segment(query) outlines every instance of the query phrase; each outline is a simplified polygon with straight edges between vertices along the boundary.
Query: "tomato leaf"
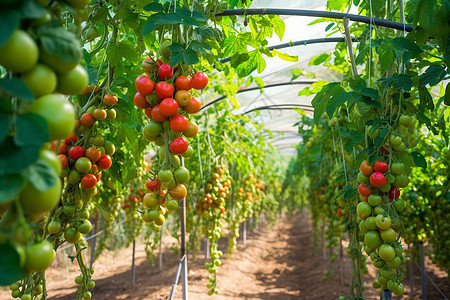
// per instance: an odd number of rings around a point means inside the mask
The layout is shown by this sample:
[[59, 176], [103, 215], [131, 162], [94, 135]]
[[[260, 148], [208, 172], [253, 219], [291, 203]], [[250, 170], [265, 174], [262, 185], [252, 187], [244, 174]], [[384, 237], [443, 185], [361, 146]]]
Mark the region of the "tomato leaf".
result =
[[37, 189], [42, 192], [44, 192], [56, 185], [56, 181], [59, 180], [58, 174], [56, 174], [55, 170], [50, 166], [48, 162], [42, 159], [38, 159], [38, 160], [25, 170], [26, 175], [28, 179], [33, 185]]
[[395, 37], [390, 43], [404, 50], [408, 50], [412, 52], [418, 53], [422, 53], [423, 51], [413, 42], [403, 37]]
[[438, 32], [438, 20], [436, 17], [438, 13], [438, 6], [436, 0], [420, 0], [416, 10], [416, 19], [419, 23], [421, 27], [422, 27], [431, 34], [434, 34]]
[[0, 113], [0, 143], [4, 141], [4, 140], [7, 136], [12, 123], [12, 117], [9, 115], [4, 113]]
[[25, 180], [22, 175], [18, 174], [12, 174], [8, 175], [2, 174], [4, 175], [0, 175], [0, 203], [3, 203], [8, 201], [16, 197], [20, 192], [25, 183]]
[[385, 45], [380, 48], [379, 52], [380, 66], [381, 74], [384, 74], [392, 65], [394, 61], [395, 57], [395, 53], [393, 48], [389, 45]]
[[45, 8], [38, 4], [34, 1], [26, 0], [22, 6], [21, 6], [19, 11], [22, 19], [35, 19], [43, 17], [45, 14]]
[[62, 60], [68, 62], [76, 62], [80, 61], [82, 57], [81, 46], [79, 41], [75, 34], [65, 29], [60, 25], [59, 21], [54, 22], [50, 22], [39, 27], [37, 34], [39, 35], [42, 47], [50, 54], [58, 57]]
[[415, 165], [420, 167], [424, 169], [428, 168], [427, 167], [427, 163], [423, 155], [420, 153], [416, 151], [413, 151], [411, 154], [411, 155], [413, 158]]
[[7, 137], [0, 145], [0, 170], [7, 174], [12, 174], [19, 173], [28, 166], [35, 161], [38, 157], [38, 153], [39, 149], [35, 145], [22, 147], [17, 147], [13, 142], [13, 137]]
[[185, 63], [188, 65], [194, 65], [198, 63], [199, 61], [198, 55], [197, 54], [194, 50], [190, 49], [187, 49], [183, 54], [183, 58]]
[[32, 102], [34, 99], [34, 97], [26, 84], [21, 79], [15, 78], [3, 78], [1, 79], [0, 80], [0, 91], [2, 91], [11, 96], [15, 96], [27, 102]]
[[285, 32], [285, 24], [283, 20], [277, 15], [273, 15], [271, 18], [271, 24], [273, 27], [274, 32], [275, 32], [280, 39], [281, 42]]
[[328, 61], [331, 60], [331, 55], [327, 53], [323, 53], [313, 58], [308, 64], [309, 66], [313, 65], [317, 65], [316, 66]]
[[19, 28], [20, 22], [20, 14], [15, 10], [14, 9], [10, 10], [5, 9], [4, 11], [3, 8], [1, 12], [0, 10], [0, 47], [7, 42], [10, 38], [13, 32], [18, 28]]
[[420, 75], [419, 80], [420, 78], [420, 86], [424, 86], [428, 83], [431, 87], [437, 84], [442, 81], [445, 77], [447, 73], [446, 68], [442, 65], [432, 65], [428, 67], [424, 73]]
[[18, 115], [16, 119], [16, 133], [14, 136], [14, 141], [17, 146], [25, 146], [32, 145], [39, 146], [48, 141], [49, 139], [48, 127], [46, 121], [40, 116], [36, 114], [29, 113], [22, 115]]
[[20, 258], [18, 253], [14, 247], [8, 244], [0, 244], [0, 253], [2, 254], [0, 257], [0, 286], [6, 286], [11, 284], [19, 280], [24, 277], [24, 272], [20, 264]]

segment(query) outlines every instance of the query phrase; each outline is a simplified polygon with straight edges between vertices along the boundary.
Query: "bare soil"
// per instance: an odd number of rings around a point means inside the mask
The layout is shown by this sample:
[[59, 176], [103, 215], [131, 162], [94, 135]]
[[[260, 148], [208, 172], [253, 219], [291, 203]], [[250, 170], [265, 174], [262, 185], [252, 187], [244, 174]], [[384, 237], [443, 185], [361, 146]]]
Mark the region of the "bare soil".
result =
[[[338, 258], [332, 268], [332, 275], [327, 281], [323, 281], [324, 273], [329, 270], [329, 259], [324, 257], [320, 244], [316, 254], [312, 256], [312, 228], [308, 217], [299, 215], [292, 218], [281, 218], [273, 227], [261, 226], [248, 232], [246, 245], [239, 239], [238, 250], [231, 256], [226, 256], [218, 270], [218, 295], [207, 296], [208, 271], [203, 266], [207, 261], [201, 252], [195, 260], [188, 256], [188, 283], [189, 299], [274, 299], [278, 300], [291, 299], [336, 299], [340, 296], [348, 294], [351, 281], [351, 262], [344, 252], [342, 261]], [[130, 285], [132, 248], [126, 248], [114, 253], [105, 253], [94, 263], [95, 271], [94, 278], [97, 286], [92, 291], [93, 299], [168, 299], [174, 282], [179, 260], [169, 249], [172, 241], [169, 237], [164, 237], [163, 258], [163, 269], [149, 266], [143, 244], [136, 243], [136, 281], [134, 285]], [[76, 287], [73, 280], [79, 273], [76, 262], [68, 268], [63, 267], [61, 256], [48, 272], [48, 292], [50, 300], [63, 300], [74, 299]], [[427, 273], [446, 295], [450, 296], [450, 283], [445, 272], [428, 262]], [[405, 294], [401, 297], [393, 297], [393, 299], [421, 299], [420, 272], [417, 266], [413, 266], [414, 274], [414, 295], [410, 298], [410, 278], [404, 280]], [[369, 264], [369, 274], [364, 275], [365, 299], [379, 299], [378, 292], [370, 286], [376, 275], [376, 269]], [[444, 299], [428, 280], [427, 285], [428, 299]], [[176, 289], [175, 299], [182, 299], [181, 279]], [[218, 246], [226, 253], [227, 239], [221, 239]], [[7, 291], [0, 291], [0, 299], [10, 299]], [[341, 262], [343, 267], [344, 280], [345, 286], [342, 285], [342, 277]]]

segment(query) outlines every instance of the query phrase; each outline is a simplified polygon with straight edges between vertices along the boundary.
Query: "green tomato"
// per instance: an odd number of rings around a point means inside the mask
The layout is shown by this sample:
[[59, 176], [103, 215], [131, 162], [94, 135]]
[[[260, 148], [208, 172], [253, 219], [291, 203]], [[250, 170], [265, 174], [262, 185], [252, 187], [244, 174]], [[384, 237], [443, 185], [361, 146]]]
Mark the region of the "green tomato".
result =
[[[74, 57], [79, 58], [75, 61], [63, 61], [59, 56], [48, 53], [41, 45], [41, 47], [39, 52], [40, 56], [40, 61], [41, 61], [50, 67], [54, 70], [59, 73], [66, 73], [74, 69], [80, 62], [82, 57], [81, 47], [79, 44], [74, 46], [76, 47], [71, 48], [72, 53], [78, 55], [73, 55], [70, 57]], [[74, 43], [79, 43], [76, 39], [70, 42]], [[86, 84], [83, 88], [84, 88], [88, 85]]]
[[55, 91], [57, 84], [57, 78], [55, 72], [51, 69], [45, 65], [41, 64], [37, 64], [33, 69], [26, 73], [22, 74], [21, 78], [26, 84], [32, 93], [36, 98], [44, 95], [53, 93]]
[[28, 107], [28, 113], [36, 113], [45, 119], [47, 123], [50, 136], [49, 141], [66, 138], [71, 132], [72, 134], [75, 124], [75, 111], [73, 105], [67, 101], [62, 96], [55, 94], [49, 94], [39, 98]]
[[365, 185], [368, 185], [369, 183], [369, 177], [364, 175], [360, 172], [359, 171], [357, 178], [359, 183], [361, 183]]
[[176, 171], [175, 169], [174, 176], [175, 178], [177, 183], [179, 183], [183, 184], [189, 181], [190, 175], [188, 169], [183, 166], [180, 166]]
[[399, 119], [399, 123], [404, 126], [409, 126], [409, 125], [411, 121], [411, 116], [407, 115], [401, 115]]
[[56, 234], [60, 232], [62, 228], [62, 226], [61, 222], [53, 220], [49, 223], [48, 228], [49, 233], [54, 234]]
[[405, 168], [403, 163], [399, 162], [400, 163], [396, 163], [392, 164], [391, 168], [391, 172], [395, 175], [399, 175], [403, 173], [404, 172], [404, 168]]
[[367, 232], [364, 237], [364, 242], [368, 247], [372, 249], [376, 249], [380, 246], [381, 242], [380, 233], [379, 235], [378, 231], [373, 230]]
[[92, 229], [92, 225], [90, 221], [88, 220], [84, 220], [81, 224], [77, 226], [77, 229], [80, 233], [85, 234], [89, 233]]
[[162, 170], [158, 172], [158, 177], [161, 181], [162, 182], [168, 182], [172, 180], [173, 179], [173, 175], [171, 171], [169, 170]]
[[31, 272], [39, 272], [43, 271], [49, 267], [53, 260], [56, 254], [53, 247], [52, 243], [46, 240], [40, 242], [26, 247], [26, 256], [25, 269]]
[[150, 210], [148, 213], [148, 217], [152, 220], [154, 221], [158, 219], [160, 214], [159, 210]]
[[64, 239], [69, 243], [74, 244], [78, 242], [81, 238], [82, 236], [80, 232], [75, 228], [73, 227], [69, 227], [71, 228], [66, 229], [64, 233]]
[[372, 206], [377, 206], [381, 204], [381, 196], [374, 194], [370, 194], [372, 195], [369, 195], [368, 199], [368, 203]]
[[87, 72], [85, 68], [78, 64], [75, 68], [66, 73], [60, 73], [58, 76], [58, 80], [57, 91], [63, 94], [68, 95], [75, 95], [81, 93], [85, 89], [88, 84], [89, 77]]
[[19, 197], [19, 200], [22, 206], [24, 213], [32, 215], [37, 215], [52, 210], [58, 203], [60, 198], [61, 190], [61, 181], [59, 177], [55, 177], [56, 181], [56, 185], [43, 192], [35, 188], [34, 185], [29, 182], [27, 182]]
[[376, 230], [377, 228], [376, 222], [376, 218], [372, 216], [368, 217], [365, 221], [365, 224], [368, 230]]
[[104, 145], [104, 146], [106, 153], [107, 154], [111, 156], [115, 153], [115, 146], [112, 142], [108, 141], [106, 141]]
[[80, 182], [81, 178], [81, 173], [76, 170], [72, 169], [74, 170], [71, 170], [68, 177], [68, 181], [72, 184], [76, 184]]
[[38, 60], [39, 55], [39, 51], [36, 43], [29, 34], [22, 30], [16, 29], [12, 34], [8, 41], [0, 47], [0, 63], [3, 67], [9, 71], [16, 73], [23, 73], [32, 70], [35, 66]]
[[161, 123], [158, 122], [153, 120], [149, 120], [151, 121], [145, 125], [143, 130], [144, 136], [145, 137], [147, 136], [153, 138], [157, 137], [161, 133], [162, 129]]
[[395, 252], [394, 248], [390, 245], [386, 244], [384, 244], [380, 246], [379, 251], [379, 255], [383, 260], [387, 261], [391, 261], [395, 256]]
[[390, 183], [386, 183], [385, 185], [377, 189], [380, 191], [384, 193], [385, 193], [389, 192], [391, 188], [391, 184]]
[[49, 150], [41, 149], [39, 152], [39, 158], [45, 160], [55, 171], [58, 176], [60, 174], [62, 170], [61, 168], [61, 164], [59, 159], [55, 153], [55, 152]]
[[400, 198], [399, 198], [397, 199], [393, 202], [393, 205], [394, 207], [397, 212], [401, 212], [405, 210], [406, 204], [404, 200]]
[[76, 161], [75, 166], [76, 170], [81, 173], [87, 173], [91, 170], [92, 166], [92, 163], [89, 158], [85, 157], [81, 157]]
[[357, 212], [358, 216], [362, 219], [364, 219], [371, 215], [372, 211], [372, 209], [370, 205], [366, 202], [360, 202], [357, 206]]
[[188, 146], [188, 149], [181, 155], [185, 158], [188, 158], [192, 156], [193, 154], [193, 148], [190, 146]]
[[391, 225], [391, 218], [389, 216], [385, 216], [381, 214], [378, 214], [376, 217], [376, 224], [379, 228], [384, 230], [385, 229], [389, 228]]
[[381, 230], [380, 231], [380, 235], [382, 240], [388, 243], [391, 243], [395, 241], [396, 239], [396, 233], [394, 229], [392, 228], [387, 228], [389, 229]]
[[167, 201], [166, 202], [165, 204], [166, 206], [169, 210], [174, 210], [178, 209], [179, 205], [178, 207], [178, 201], [172, 199]]

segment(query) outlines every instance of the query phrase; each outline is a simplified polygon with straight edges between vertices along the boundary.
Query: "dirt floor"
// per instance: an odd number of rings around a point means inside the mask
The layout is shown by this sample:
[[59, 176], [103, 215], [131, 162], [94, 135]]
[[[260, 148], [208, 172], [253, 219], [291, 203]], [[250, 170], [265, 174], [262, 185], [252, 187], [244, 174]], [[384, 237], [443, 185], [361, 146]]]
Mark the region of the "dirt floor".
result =
[[[345, 286], [342, 286], [340, 263], [339, 257], [334, 263], [332, 276], [326, 281], [321, 280], [329, 267], [328, 259], [324, 258], [321, 246], [317, 255], [312, 255], [312, 229], [308, 218], [304, 216], [297, 216], [291, 219], [283, 218], [270, 228], [260, 226], [247, 234], [247, 241], [245, 245], [239, 240], [238, 249], [232, 256], [222, 260], [222, 265], [218, 270], [218, 295], [208, 296], [206, 287], [208, 273], [204, 267], [204, 255], [200, 253], [197, 260], [188, 257], [188, 281], [189, 299], [274, 299], [278, 300], [291, 299], [336, 299], [340, 296], [348, 294], [351, 273], [350, 260], [344, 255], [343, 261]], [[136, 243], [136, 282], [134, 286], [130, 284], [132, 248], [127, 248], [115, 253], [105, 253], [94, 263], [95, 271], [94, 278], [97, 286], [92, 291], [93, 299], [169, 299], [179, 260], [166, 246], [163, 252], [163, 269], [149, 266], [143, 244]], [[74, 299], [75, 285], [73, 280], [78, 274], [75, 263], [69, 268], [61, 267], [61, 259], [59, 265], [52, 267], [48, 273], [48, 299], [57, 300]], [[435, 281], [448, 297], [450, 293], [450, 283], [445, 273], [428, 263], [427, 271], [430, 277]], [[364, 278], [366, 299], [379, 299], [378, 293], [370, 286], [375, 274], [375, 268], [369, 264], [369, 273]], [[418, 267], [413, 265], [415, 284], [413, 299], [421, 299], [420, 274]], [[428, 299], [444, 299], [428, 280], [427, 291]], [[393, 299], [410, 299], [410, 278], [404, 280], [405, 292], [404, 297], [393, 297]], [[181, 299], [181, 285], [178, 284], [174, 299]], [[226, 239], [221, 239], [219, 245], [226, 253]], [[0, 291], [0, 299], [9, 299], [7, 291]], [[164, 244], [168, 246], [170, 242], [167, 237]]]

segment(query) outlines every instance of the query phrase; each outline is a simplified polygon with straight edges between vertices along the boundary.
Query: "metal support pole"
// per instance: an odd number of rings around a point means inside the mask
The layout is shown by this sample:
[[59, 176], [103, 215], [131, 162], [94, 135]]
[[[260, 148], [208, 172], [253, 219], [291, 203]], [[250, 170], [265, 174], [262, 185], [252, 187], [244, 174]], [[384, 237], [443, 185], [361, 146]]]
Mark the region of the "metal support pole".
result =
[[[180, 202], [180, 210], [181, 232], [181, 241], [180, 258], [184, 258], [182, 264], [182, 272], [181, 274], [182, 280], [183, 300], [187, 300], [188, 298], [188, 287], [187, 266], [186, 243], [186, 200], [184, 197]], [[184, 166], [184, 159], [185, 158], [181, 157], [181, 166]]]
[[340, 259], [341, 279], [341, 285], [344, 286], [345, 286], [344, 266], [343, 257], [343, 252], [342, 239], [339, 239], [340, 243], [340, 249], [339, 253]]
[[392, 293], [391, 291], [387, 289], [383, 289], [383, 293], [382, 300], [392, 300]]
[[205, 259], [208, 259], [209, 257], [209, 240], [205, 238], [204, 240], [205, 254]]
[[426, 276], [425, 268], [424, 253], [424, 249], [423, 242], [421, 242], [420, 245], [420, 252], [421, 258], [420, 256], [421, 270], [422, 289], [422, 299], [425, 300], [427, 299], [427, 295]]
[[163, 261], [162, 244], [162, 229], [160, 229], [160, 233], [159, 250], [159, 269], [162, 270], [163, 266]]
[[327, 255], [325, 245], [324, 229], [324, 225], [322, 225], [321, 230], [322, 244], [323, 254], [323, 258], [326, 259], [327, 257]]
[[247, 222], [246, 220], [243, 224], [243, 242], [244, 246], [246, 244], [247, 236], [247, 232], [246, 230], [247, 226]]
[[93, 266], [95, 253], [95, 249], [96, 237], [95, 233], [96, 227], [94, 223], [93, 226], [92, 233], [94, 236], [91, 241], [90, 258], [90, 268], [94, 267]]
[[135, 283], [135, 240], [133, 240], [132, 255], [132, 264], [131, 273], [130, 284], [133, 286]]
[[[414, 267], [412, 261], [411, 261], [409, 263], [409, 268], [410, 286], [410, 298], [413, 299], [414, 289]], [[411, 256], [411, 260], [414, 258], [413, 257], [413, 256]]]

